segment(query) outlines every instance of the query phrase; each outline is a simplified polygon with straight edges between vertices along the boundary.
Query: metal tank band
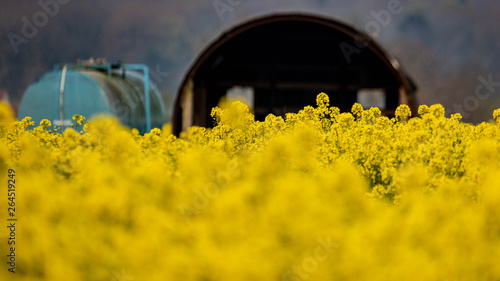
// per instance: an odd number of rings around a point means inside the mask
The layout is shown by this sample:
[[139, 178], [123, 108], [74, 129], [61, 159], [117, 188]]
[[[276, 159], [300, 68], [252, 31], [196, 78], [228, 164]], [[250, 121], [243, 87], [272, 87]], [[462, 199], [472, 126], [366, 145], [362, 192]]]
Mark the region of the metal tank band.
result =
[[148, 132], [154, 127], [162, 127], [166, 119], [166, 112], [162, 95], [156, 86], [150, 83], [148, 67], [141, 64], [112, 64], [101, 61], [97, 62], [93, 61], [75, 64], [58, 64], [54, 66], [54, 70], [42, 76], [27, 89], [20, 104], [19, 117], [29, 116], [37, 123], [44, 119], [48, 119], [55, 125], [64, 129], [76, 124], [71, 119], [76, 113], [89, 118], [101, 114], [108, 114], [113, 115], [119, 119], [121, 123], [132, 128], [137, 128], [142, 133]]

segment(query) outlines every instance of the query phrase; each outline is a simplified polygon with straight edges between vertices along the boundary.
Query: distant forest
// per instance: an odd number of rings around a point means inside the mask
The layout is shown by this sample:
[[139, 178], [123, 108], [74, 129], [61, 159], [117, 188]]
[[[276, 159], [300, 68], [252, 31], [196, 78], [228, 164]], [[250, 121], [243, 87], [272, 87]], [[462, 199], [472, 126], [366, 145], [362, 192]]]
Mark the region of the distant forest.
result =
[[[342, 20], [364, 30], [366, 23], [374, 19], [372, 11], [376, 12], [386, 8], [393, 0], [360, 1], [292, 0], [267, 1], [263, 0], [201, 0], [179, 1], [144, 0], [140, 2], [128, 0], [99, 1], [95, 0], [44, 0], [38, 1], [20, 0], [3, 2], [0, 12], [0, 90], [7, 89], [12, 105], [17, 106], [25, 89], [40, 76], [51, 69], [55, 63], [76, 62], [77, 58], [104, 57], [112, 62], [137, 63], [146, 63], [157, 76], [153, 78], [169, 101], [173, 99], [182, 78], [192, 62], [205, 47], [224, 31], [241, 22], [260, 15], [282, 12], [299, 12], [316, 14]], [[467, 1], [462, 0], [419, 1], [399, 0], [403, 12], [392, 15], [390, 22], [377, 33], [377, 41], [399, 59], [418, 87], [418, 103], [423, 104], [442, 103], [447, 109], [447, 113], [453, 113], [455, 107], [470, 101], [480, 84], [489, 84], [488, 91], [482, 95], [477, 109], [466, 113], [464, 121], [478, 122], [490, 119], [493, 108], [500, 107], [500, 78], [500, 32], [495, 24], [500, 17], [500, 2], [492, 0]], [[32, 23], [36, 30], [24, 27]], [[33, 22], [38, 21], [38, 28]]]

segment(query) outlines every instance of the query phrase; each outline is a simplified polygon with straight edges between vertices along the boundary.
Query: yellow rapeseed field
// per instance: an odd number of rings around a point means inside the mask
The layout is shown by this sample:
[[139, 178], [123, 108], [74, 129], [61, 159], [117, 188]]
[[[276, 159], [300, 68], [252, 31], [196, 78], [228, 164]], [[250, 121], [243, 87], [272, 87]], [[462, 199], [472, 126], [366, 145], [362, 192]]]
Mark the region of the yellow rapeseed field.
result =
[[[500, 109], [494, 112], [492, 122], [475, 125], [460, 122], [459, 113], [447, 118], [442, 105], [420, 106], [418, 113], [411, 112], [407, 106], [401, 105], [392, 119], [382, 116], [378, 108], [364, 109], [356, 103], [350, 113], [340, 113], [338, 108], [330, 107], [328, 96], [319, 94], [316, 107], [308, 106], [296, 114], [287, 114], [286, 119], [270, 115], [262, 122], [255, 121], [247, 105], [237, 102], [213, 109], [212, 114], [217, 125], [212, 129], [193, 127], [179, 138], [172, 136], [169, 125], [143, 135], [121, 126], [111, 117], [87, 122], [82, 116], [74, 116], [80, 126], [60, 133], [46, 120], [34, 125], [28, 117], [17, 123], [5, 105], [0, 110], [0, 172], [3, 185], [0, 198], [1, 246], [0, 280], [14, 277], [18, 281], [93, 280], [117, 281], [134, 280], [250, 281], [349, 280], [411, 281], [500, 280]], [[16, 273], [9, 272], [8, 217], [8, 170], [16, 171]]]

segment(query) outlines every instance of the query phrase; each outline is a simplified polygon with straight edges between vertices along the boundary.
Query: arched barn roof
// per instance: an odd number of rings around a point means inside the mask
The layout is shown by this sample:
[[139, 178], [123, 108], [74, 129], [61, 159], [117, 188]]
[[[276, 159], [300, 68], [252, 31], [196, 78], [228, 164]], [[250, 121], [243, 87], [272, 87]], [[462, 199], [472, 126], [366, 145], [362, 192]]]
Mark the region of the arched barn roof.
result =
[[316, 95], [323, 91], [330, 96], [331, 105], [339, 107], [343, 111], [349, 111], [354, 102], [360, 102], [364, 107], [379, 106], [385, 115], [392, 116], [397, 106], [403, 103], [408, 104], [415, 113], [415, 102], [414, 95], [416, 88], [395, 59], [390, 56], [365, 33], [343, 23], [330, 19], [308, 15], [289, 14], [265, 16], [240, 25], [225, 33], [215, 41], [198, 57], [185, 76], [176, 98], [173, 119], [173, 132], [177, 134], [193, 125], [209, 127], [214, 124], [209, 115], [211, 110], [219, 103], [220, 99], [232, 91], [246, 94], [254, 110], [256, 119], [262, 120], [270, 113], [281, 115], [287, 112], [295, 112], [307, 105], [315, 105]]

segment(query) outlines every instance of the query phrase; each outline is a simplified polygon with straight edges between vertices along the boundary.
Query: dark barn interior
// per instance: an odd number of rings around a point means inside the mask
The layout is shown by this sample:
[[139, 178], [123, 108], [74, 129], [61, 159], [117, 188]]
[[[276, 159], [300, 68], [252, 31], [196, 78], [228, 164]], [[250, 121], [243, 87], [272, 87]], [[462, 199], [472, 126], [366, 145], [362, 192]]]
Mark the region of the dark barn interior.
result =
[[287, 112], [296, 112], [307, 105], [315, 105], [317, 93], [324, 92], [330, 96], [331, 105], [339, 107], [341, 111], [349, 111], [354, 102], [360, 102], [364, 107], [379, 106], [384, 115], [392, 116], [397, 106], [402, 103], [408, 104], [413, 112], [415, 86], [402, 70], [396, 60], [388, 56], [377, 43], [371, 41], [367, 35], [344, 24], [328, 19], [302, 15], [279, 15], [258, 19], [242, 25], [226, 33], [211, 45], [195, 62], [186, 76], [179, 90], [174, 110], [173, 131], [177, 134], [193, 125], [209, 127], [214, 125], [209, 113], [233, 87], [237, 86], [252, 94], [249, 98], [257, 120], [263, 120], [268, 114], [283, 115]]

